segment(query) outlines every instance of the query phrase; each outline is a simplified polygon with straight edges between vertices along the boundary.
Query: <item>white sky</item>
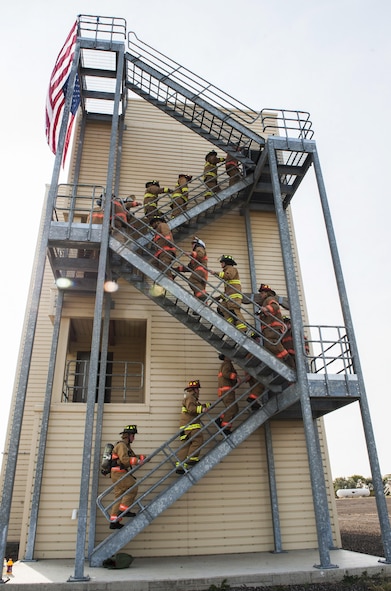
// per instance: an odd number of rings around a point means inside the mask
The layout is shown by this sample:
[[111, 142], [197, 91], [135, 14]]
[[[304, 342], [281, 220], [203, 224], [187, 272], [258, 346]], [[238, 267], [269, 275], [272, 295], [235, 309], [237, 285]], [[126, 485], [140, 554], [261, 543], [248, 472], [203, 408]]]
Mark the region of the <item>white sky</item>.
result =
[[[3, 451], [10, 402], [45, 186], [51, 179], [54, 157], [47, 146], [44, 133], [44, 107], [49, 78], [57, 55], [77, 15], [82, 14], [122, 17], [139, 38], [254, 109], [277, 108], [310, 111], [330, 206], [362, 363], [382, 474], [391, 473], [389, 449], [390, 385], [384, 365], [390, 363], [387, 310], [391, 300], [390, 273], [391, 233], [389, 229], [391, 209], [388, 185], [391, 129], [390, 117], [391, 7], [389, 0], [374, 0], [369, 4], [359, 0], [281, 0], [277, 3], [269, 0], [199, 0], [195, 3], [176, 0], [146, 0], [142, 2], [93, 0], [58, 2], [16, 0], [3, 7], [0, 28], [2, 93], [1, 98], [2, 126], [0, 140], [2, 198], [0, 202], [2, 223], [1, 242], [3, 286], [0, 292], [0, 326], [2, 337], [0, 368], [2, 385], [1, 402], [0, 447]], [[334, 295], [333, 282], [313, 180], [309, 178], [292, 202], [310, 322], [314, 324], [339, 324], [341, 319]], [[326, 424], [333, 477], [357, 474], [369, 476], [370, 472], [358, 403], [327, 416]]]

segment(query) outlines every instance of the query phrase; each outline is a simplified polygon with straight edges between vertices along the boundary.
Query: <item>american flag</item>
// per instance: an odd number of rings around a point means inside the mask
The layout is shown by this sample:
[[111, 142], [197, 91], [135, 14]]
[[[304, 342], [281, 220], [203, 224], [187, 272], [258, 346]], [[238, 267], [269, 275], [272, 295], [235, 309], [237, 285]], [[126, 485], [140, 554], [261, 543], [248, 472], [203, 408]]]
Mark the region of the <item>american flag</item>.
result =
[[[50, 80], [46, 104], [46, 135], [48, 144], [53, 153], [56, 154], [58, 145], [58, 140], [64, 109], [67, 89], [74, 55], [77, 36], [77, 28], [78, 24], [76, 20], [57, 58]], [[80, 86], [78, 74], [76, 78], [68, 122], [63, 155], [62, 159], [64, 164], [68, 147], [73, 124], [78, 107], [80, 103]]]

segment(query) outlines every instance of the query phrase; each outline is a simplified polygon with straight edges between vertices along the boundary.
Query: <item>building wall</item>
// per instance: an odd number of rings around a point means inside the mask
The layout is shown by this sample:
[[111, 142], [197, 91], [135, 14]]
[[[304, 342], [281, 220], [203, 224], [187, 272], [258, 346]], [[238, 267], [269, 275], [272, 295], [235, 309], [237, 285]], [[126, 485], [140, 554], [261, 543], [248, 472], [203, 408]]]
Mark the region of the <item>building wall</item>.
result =
[[[224, 553], [273, 550], [273, 533], [263, 426], [124, 548], [135, 556], [200, 555], [207, 553]], [[110, 318], [118, 320], [143, 318], [147, 321], [145, 402], [135, 404], [106, 403], [103, 422], [102, 443], [115, 442], [124, 424], [137, 423], [139, 432], [133, 445], [136, 453], [149, 454], [177, 431], [184, 386], [191, 379], [201, 379], [201, 400], [214, 401], [217, 395], [217, 375], [219, 364], [216, 351], [124, 280], [119, 280], [119, 290], [112, 296], [115, 303]], [[81, 483], [85, 486], [80, 472], [85, 428], [85, 404], [60, 402], [70, 318], [93, 318], [94, 300], [93, 295], [67, 294], [64, 305], [48, 433], [35, 553], [35, 558], [65, 558], [75, 556], [77, 521], [70, 518], [77, 507]], [[205, 153], [211, 149], [210, 144], [142, 100], [131, 100], [128, 108], [122, 155], [119, 195], [135, 194], [138, 200], [142, 200], [145, 182], [157, 178], [163, 186], [173, 186], [179, 173], [202, 175]], [[275, 459], [283, 546], [286, 550], [312, 548], [318, 546], [303, 425], [300, 421], [270, 421]], [[40, 421], [51, 340], [53, 309], [53, 277], [49, 267], [45, 276], [26, 403], [26, 412], [18, 462], [9, 535], [10, 540], [21, 539], [21, 557], [25, 547]], [[250, 292], [250, 274], [244, 218], [235, 210], [198, 231], [197, 235], [207, 243], [210, 270], [220, 270], [218, 260], [222, 253], [233, 255], [237, 262], [244, 292]], [[281, 296], [287, 293], [284, 276], [277, 223], [273, 212], [252, 211], [251, 218], [257, 282], [269, 283]], [[105, 185], [110, 129], [104, 122], [92, 122], [87, 125], [79, 183]], [[330, 504], [335, 543], [340, 543], [323, 427], [319, 421], [325, 472], [330, 493]], [[109, 534], [108, 522], [98, 513], [96, 544]], [[101, 476], [100, 493], [110, 484], [109, 478]], [[178, 245], [190, 251], [190, 240]], [[301, 293], [305, 318], [304, 297]], [[71, 175], [74, 168], [74, 152]]]

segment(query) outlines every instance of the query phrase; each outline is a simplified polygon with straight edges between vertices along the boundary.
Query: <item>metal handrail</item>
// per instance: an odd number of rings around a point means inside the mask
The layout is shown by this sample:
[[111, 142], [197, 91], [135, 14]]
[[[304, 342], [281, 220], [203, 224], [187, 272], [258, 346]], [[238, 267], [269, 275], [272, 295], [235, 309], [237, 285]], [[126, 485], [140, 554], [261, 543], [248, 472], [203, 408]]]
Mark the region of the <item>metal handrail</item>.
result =
[[289, 138], [296, 138], [309, 140], [313, 138], [314, 132], [312, 128], [312, 123], [310, 119], [310, 113], [305, 111], [270, 108], [263, 108], [260, 113], [263, 132], [272, 135], [277, 135]]
[[[222, 113], [235, 120], [251, 126], [261, 117], [263, 132], [281, 135], [303, 139], [311, 139], [313, 135], [312, 125], [309, 113], [304, 111], [281, 109], [263, 109], [259, 111], [254, 110], [236, 99], [139, 39], [134, 31], [128, 33], [128, 48], [131, 53], [128, 57], [128, 64], [133, 62], [133, 72], [128, 71], [128, 79], [132, 79], [134, 84], [138, 79], [138, 84], [148, 93], [178, 110], [179, 87], [190, 91], [190, 98], [182, 96], [180, 101], [185, 106], [183, 114], [190, 114], [189, 106], [193, 111], [191, 119], [195, 120], [196, 103], [198, 103], [198, 117], [203, 118], [210, 107], [216, 108]], [[171, 88], [160, 81], [154, 81], [153, 70], [163, 75], [165, 80], [169, 81], [176, 89]], [[139, 59], [146, 67], [140, 68], [141, 73], [138, 77], [135, 69]]]
[[[178, 453], [195, 437], [191, 437], [183, 443], [176, 444], [181, 434], [183, 429], [179, 429], [159, 447], [152, 452], [147, 458], [153, 467], [145, 475], [140, 477], [139, 471], [144, 464], [136, 465], [123, 476], [120, 480], [106, 488], [97, 498], [96, 502], [98, 507], [109, 522], [110, 520], [110, 510], [115, 503], [137, 486], [140, 487], [146, 483], [152, 482], [144, 491], [140, 493], [132, 505], [127, 510], [132, 511], [136, 508], [140, 510], [146, 509], [148, 504], [160, 495], [172, 485], [171, 477], [177, 478], [175, 471], [179, 466], [183, 466], [183, 462], [179, 462]], [[269, 394], [267, 388], [257, 400], [249, 403], [246, 399], [253, 387], [246, 386], [243, 392], [236, 395], [236, 400], [229, 405], [223, 407], [224, 398], [231, 394], [238, 386], [234, 386], [221, 397], [214, 401], [206, 412], [199, 415], [196, 420], [202, 425], [198, 433], [204, 433], [204, 442], [193, 454], [198, 455], [201, 451], [205, 455], [212, 445], [229, 436], [224, 433], [224, 427], [219, 426], [216, 420], [223, 409], [225, 411], [236, 404], [246, 403], [234, 417], [234, 423], [240, 425], [247, 417], [256, 403], [262, 404], [267, 401]], [[109, 503], [105, 504], [104, 499], [111, 494], [116, 484], [125, 479], [129, 474], [133, 475], [137, 472], [137, 483], [128, 488], [126, 492]], [[121, 519], [125, 512], [119, 514], [117, 519]]]
[[[124, 403], [128, 402], [127, 395], [131, 392], [141, 392], [144, 387], [144, 364], [141, 362], [136, 362], [124, 360], [113, 360], [107, 365], [105, 374], [101, 375], [98, 371], [98, 380], [101, 378], [106, 380], [111, 377], [112, 383], [108, 386], [105, 385], [105, 392], [110, 392], [111, 396], [115, 393], [121, 393], [120, 397]], [[62, 402], [80, 402], [85, 403], [87, 398], [88, 382], [88, 374], [89, 360], [79, 360], [75, 359], [67, 362], [65, 367], [62, 396]], [[81, 395], [79, 400], [74, 400], [75, 392]], [[132, 385], [131, 380], [138, 380], [138, 385]], [[83, 384], [76, 384], [79, 378], [83, 379]], [[139, 368], [135, 371], [131, 371], [131, 368]], [[108, 367], [112, 367], [111, 372]], [[114, 383], [116, 379], [118, 384]]]
[[105, 196], [105, 189], [102, 185], [84, 184], [71, 184], [63, 183], [58, 185], [57, 192], [54, 203], [52, 220], [58, 222], [66, 221], [69, 225], [73, 223], [76, 218], [80, 217], [83, 221], [89, 220], [90, 225], [92, 223], [91, 219], [92, 213], [100, 207], [99, 202], [104, 206]]
[[[152, 231], [147, 218], [137, 219], [136, 223], [126, 223], [120, 218], [113, 216], [111, 221], [112, 225], [112, 229], [115, 237], [122, 236], [122, 240], [132, 248], [136, 248], [153, 261], [153, 252], [150, 247], [154, 248], [151, 240], [154, 234], [164, 239], [164, 236], [154, 230]], [[246, 333], [253, 338], [263, 341], [267, 341], [271, 344], [276, 344], [280, 343], [287, 329], [284, 323], [285, 332], [281, 333], [260, 319], [256, 312], [250, 312], [248, 309], [242, 310], [247, 318], [245, 321], [246, 327]], [[234, 293], [241, 294], [243, 293], [231, 285], [221, 278], [214, 277], [215, 284], [208, 280], [206, 283], [207, 292], [207, 297], [204, 304], [209, 306], [214, 305], [225, 311], [229, 311], [224, 304], [227, 299], [224, 288], [229, 286]], [[164, 265], [158, 260], [158, 265], [163, 267], [162, 274], [172, 273], [188, 286], [191, 292], [192, 283], [185, 273], [178, 272], [176, 268], [180, 262], [179, 259], [183, 256], [189, 257], [189, 252], [172, 243], [176, 250], [176, 256], [169, 265]], [[275, 335], [275, 340], [271, 341], [262, 335], [262, 327], [267, 327], [273, 331]], [[122, 228], [114, 227], [115, 220], [122, 221]], [[201, 264], [197, 265], [201, 267], [209, 274], [212, 273], [210, 269]], [[268, 316], [279, 322], [281, 320], [271, 314]], [[258, 310], [258, 304], [254, 305]]]
[[135, 54], [135, 57], [141, 59], [146, 63], [156, 68], [171, 80], [177, 82], [191, 91], [197, 97], [206, 101], [224, 111], [231, 111], [230, 116], [239, 119], [248, 124], [254, 123], [259, 117], [259, 113], [218, 88], [193, 72], [182, 66], [170, 58], [139, 39], [134, 31], [128, 32], [128, 49]]
[[123, 41], [126, 37], [127, 24], [125, 19], [116, 17], [112, 17], [91, 15], [78, 15], [79, 32], [79, 36], [83, 38], [88, 38], [96, 40], [117, 41]]
[[346, 327], [335, 325], [305, 325], [304, 332], [312, 335], [306, 339], [310, 352], [304, 351], [305, 356], [307, 357], [310, 370], [311, 373], [319, 374], [337, 375], [342, 374], [346, 375], [355, 373], [354, 364], [354, 360], [346, 330]]

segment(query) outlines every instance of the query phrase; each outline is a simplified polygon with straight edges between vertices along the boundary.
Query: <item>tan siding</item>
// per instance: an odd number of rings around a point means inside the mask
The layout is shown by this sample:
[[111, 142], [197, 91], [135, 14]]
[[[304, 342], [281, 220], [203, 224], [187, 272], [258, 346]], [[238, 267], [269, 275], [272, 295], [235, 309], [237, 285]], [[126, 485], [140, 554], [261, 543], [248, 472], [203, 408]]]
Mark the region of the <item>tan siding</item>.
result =
[[[155, 556], [262, 551], [274, 550], [269, 487], [263, 427], [261, 428], [130, 543], [126, 549], [136, 556]], [[203, 401], [215, 401], [219, 362], [215, 350], [126, 282], [119, 280], [119, 289], [113, 296], [112, 319], [145, 318], [148, 323], [146, 370], [146, 404], [105, 404], [102, 442], [115, 442], [122, 427], [130, 422], [138, 425], [139, 431], [134, 446], [137, 453], [150, 453], [178, 429], [178, 419], [184, 387], [189, 379], [199, 378], [202, 384], [201, 397]], [[77, 508], [80, 488], [80, 468], [83, 443], [85, 404], [60, 404], [62, 378], [66, 352], [67, 329], [65, 325], [57, 366], [50, 420], [36, 546], [36, 559], [74, 557], [77, 523], [71, 519], [72, 510]], [[146, 180], [157, 177], [163, 185], [173, 185], [180, 171], [197, 176], [202, 173], [205, 155], [211, 145], [142, 100], [131, 100], [126, 115], [119, 195], [135, 194], [141, 200]], [[284, 549], [307, 548], [317, 545], [304, 432], [301, 422], [273, 421], [272, 433]], [[52, 331], [49, 314], [53, 314], [52, 275], [48, 269], [40, 306], [37, 338], [33, 356], [24, 424], [25, 431], [17, 473], [9, 539], [18, 539], [22, 521], [21, 506], [30, 507], [31, 476], [26, 487], [26, 471], [31, 464], [38, 437], [37, 423], [41, 414]], [[200, 229], [198, 234], [207, 244], [210, 270], [220, 270], [218, 260], [221, 254], [231, 254], [237, 261], [244, 291], [250, 291], [250, 274], [244, 218], [234, 211]], [[251, 230], [254, 242], [255, 269], [257, 281], [270, 283], [280, 295], [287, 295], [276, 217], [272, 212], [251, 212]], [[79, 183], [105, 184], [110, 130], [106, 123], [88, 122]], [[64, 318], [92, 319], [94, 311], [94, 297], [83, 294], [66, 294], [63, 312]], [[96, 543], [109, 534], [107, 521], [98, 513]], [[99, 486], [101, 492], [108, 486], [109, 480], [101, 476]], [[189, 240], [178, 245], [189, 251]], [[217, 284], [217, 279], [210, 276], [211, 284]], [[23, 529], [22, 550], [26, 540]], [[322, 438], [324, 457], [327, 449]]]

